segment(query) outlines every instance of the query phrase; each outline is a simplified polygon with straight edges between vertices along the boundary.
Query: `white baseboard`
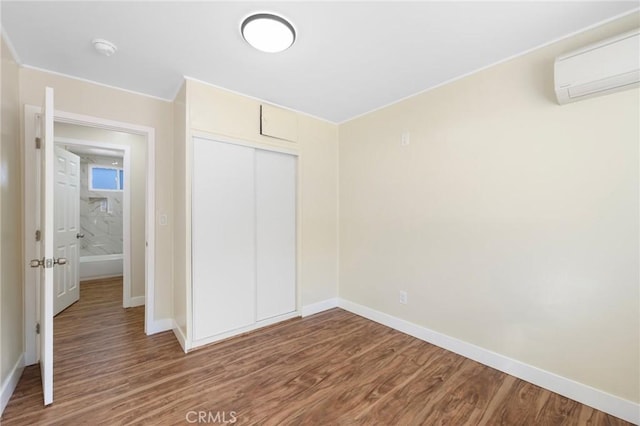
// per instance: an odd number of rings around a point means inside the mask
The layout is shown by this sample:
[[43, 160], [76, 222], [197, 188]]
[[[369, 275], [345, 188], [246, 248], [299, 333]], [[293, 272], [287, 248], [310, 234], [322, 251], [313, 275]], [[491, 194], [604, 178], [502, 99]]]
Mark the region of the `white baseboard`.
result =
[[189, 349], [187, 346], [187, 339], [181, 329], [178, 325], [174, 319], [173, 324], [173, 331], [180, 345], [185, 353], [187, 353]]
[[308, 305], [303, 306], [301, 313], [302, 317], [305, 317], [319, 313], [323, 311], [338, 307], [340, 300], [339, 298], [330, 298], [332, 299], [327, 299], [319, 302]]
[[640, 404], [623, 399], [586, 385], [491, 351], [390, 315], [343, 299], [338, 299], [339, 307], [356, 314], [448, 350], [536, 385], [635, 424], [640, 424]]
[[101, 275], [88, 276], [80, 277], [80, 282], [91, 281], [106, 280], [114, 278], [119, 278], [123, 277], [123, 276], [122, 272], [118, 273], [114, 273], [110, 273]]
[[[238, 330], [236, 330], [206, 339], [194, 342], [192, 347], [187, 345], [187, 338], [174, 320], [173, 323], [173, 331], [176, 337], [185, 353], [194, 348], [201, 346], [238, 334]], [[308, 305], [302, 307], [300, 316], [305, 317], [334, 308], [338, 307], [339, 302], [339, 298], [332, 298]], [[243, 328], [242, 332], [250, 331], [280, 321], [298, 316], [297, 312], [266, 320], [254, 325]]]
[[1, 416], [9, 401], [18, 383], [24, 369], [24, 354], [21, 354], [6, 380], [2, 385], [0, 392], [0, 416]]
[[145, 305], [145, 296], [136, 296], [130, 298], [130, 307], [142, 306]]
[[187, 351], [232, 337], [237, 336], [252, 331], [290, 319], [300, 317], [300, 313], [297, 311], [280, 315], [262, 320], [249, 325], [225, 332], [220, 333], [213, 336], [197, 340], [196, 339], [192, 339], [188, 346]]
[[146, 324], [145, 331], [146, 335], [151, 335], [162, 332], [172, 330], [173, 326], [173, 319], [160, 319], [162, 320], [157, 320], [150, 323], [151, 324]]

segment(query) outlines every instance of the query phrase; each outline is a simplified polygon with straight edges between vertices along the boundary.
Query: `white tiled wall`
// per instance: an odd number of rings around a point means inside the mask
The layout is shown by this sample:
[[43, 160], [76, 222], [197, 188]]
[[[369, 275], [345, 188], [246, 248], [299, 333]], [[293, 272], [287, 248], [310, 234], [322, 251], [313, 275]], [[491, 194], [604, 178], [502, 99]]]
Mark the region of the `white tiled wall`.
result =
[[[94, 164], [112, 167], [122, 167], [122, 159], [89, 155], [81, 155], [81, 164], [80, 219], [81, 231], [85, 236], [81, 241], [81, 256], [86, 256], [112, 254], [119, 254], [123, 252], [123, 208], [122, 203], [123, 191], [89, 191], [89, 165]], [[114, 164], [117, 160], [118, 166]]]

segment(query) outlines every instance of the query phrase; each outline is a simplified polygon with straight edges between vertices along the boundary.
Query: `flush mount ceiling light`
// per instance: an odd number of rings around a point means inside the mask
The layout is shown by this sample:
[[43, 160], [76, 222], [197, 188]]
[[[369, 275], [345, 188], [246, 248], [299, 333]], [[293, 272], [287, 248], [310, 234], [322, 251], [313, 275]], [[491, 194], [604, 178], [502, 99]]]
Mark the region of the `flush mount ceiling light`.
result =
[[108, 57], [113, 55], [117, 51], [117, 47], [112, 43], [106, 40], [102, 39], [93, 39], [92, 43], [96, 51], [101, 54]]
[[248, 17], [242, 22], [241, 31], [243, 38], [253, 47], [261, 51], [271, 53], [275, 53], [283, 51], [290, 47], [294, 42], [296, 37], [296, 33], [292, 24], [282, 17], [268, 13], [257, 13]]

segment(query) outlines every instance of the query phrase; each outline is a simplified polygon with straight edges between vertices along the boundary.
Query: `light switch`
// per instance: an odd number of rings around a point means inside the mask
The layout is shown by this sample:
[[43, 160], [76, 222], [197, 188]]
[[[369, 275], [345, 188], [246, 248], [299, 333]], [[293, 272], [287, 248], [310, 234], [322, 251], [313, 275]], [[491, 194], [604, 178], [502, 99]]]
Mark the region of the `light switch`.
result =
[[166, 226], [168, 222], [168, 219], [167, 214], [163, 214], [159, 215], [159, 224], [163, 226]]

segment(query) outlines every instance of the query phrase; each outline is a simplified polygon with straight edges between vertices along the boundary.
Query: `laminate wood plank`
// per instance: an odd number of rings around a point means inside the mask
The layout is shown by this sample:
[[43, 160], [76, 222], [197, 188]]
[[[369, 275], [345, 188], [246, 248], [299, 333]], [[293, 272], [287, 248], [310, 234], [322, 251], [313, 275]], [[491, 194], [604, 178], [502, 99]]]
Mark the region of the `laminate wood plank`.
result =
[[[242, 355], [242, 349], [225, 354], [221, 352], [214, 363], [208, 363], [206, 358], [210, 358], [209, 353], [197, 351], [187, 356], [193, 363], [183, 364], [185, 357], [180, 352], [180, 362], [162, 365], [156, 369], [145, 368], [143, 372], [137, 371], [125, 376], [120, 375], [118, 379], [102, 383], [93, 381], [86, 383], [82, 386], [92, 394], [101, 393], [106, 399], [105, 403], [101, 402], [88, 406], [84, 403], [83, 398], [77, 398], [71, 402], [69, 408], [74, 412], [74, 416], [83, 415], [90, 411], [94, 414], [114, 415], [108, 406], [110, 399], [116, 397], [130, 397], [133, 408], [140, 408], [140, 404], [136, 394], [161, 393], [168, 395], [181, 392], [185, 387], [190, 387], [191, 391], [199, 394], [202, 390], [195, 387], [200, 377], [207, 379], [200, 386], [208, 386], [219, 382], [228, 387], [233, 381], [242, 379], [253, 369], [258, 369], [272, 364], [278, 359], [279, 355], [268, 355], [268, 351], [263, 351], [264, 357], [257, 359], [254, 348], [246, 347], [246, 354]], [[358, 318], [356, 326], [370, 325], [365, 321]], [[129, 407], [125, 404], [119, 406], [119, 410], [126, 411]], [[62, 417], [67, 421], [72, 418]], [[143, 394], [140, 399], [145, 399]], [[329, 332], [334, 335], [334, 331]]]
[[[522, 422], [525, 424], [535, 424], [537, 415], [544, 405], [550, 393], [538, 387], [529, 383], [514, 378], [506, 383], [507, 393], [486, 423], [490, 425], [498, 424], [503, 425], [514, 424], [514, 422]], [[536, 410], [531, 408], [536, 406]]]
[[[154, 402], [143, 407], [148, 416], [161, 414], [187, 402], [198, 404], [206, 404], [213, 395], [219, 404], [238, 406], [237, 399], [253, 400], [251, 393], [251, 389], [258, 389], [259, 393], [263, 394], [269, 389], [265, 388], [273, 378], [279, 378], [278, 386], [271, 385], [272, 390], [278, 394], [280, 400], [286, 396], [286, 391], [281, 386], [291, 389], [291, 383], [297, 381], [304, 386], [322, 381], [333, 365], [339, 365], [345, 357], [371, 346], [364, 343], [371, 337], [371, 324], [364, 321], [361, 328], [350, 333], [351, 338], [347, 340], [341, 340], [332, 345], [330, 340], [304, 347], [297, 352], [290, 347], [268, 349], [273, 352], [273, 358], [263, 365], [254, 363], [249, 370], [239, 370], [235, 365], [231, 371], [232, 377], [228, 377], [223, 380], [208, 377], [191, 384], [190, 390], [198, 396], [188, 395], [173, 399], [170, 404], [166, 403], [160, 404]], [[296, 375], [287, 383], [282, 383], [283, 378], [295, 371], [305, 370], [302, 375]], [[313, 371], [309, 370], [309, 366], [316, 366], [318, 359], [325, 360], [317, 370]], [[131, 407], [140, 411], [140, 406]], [[171, 395], [178, 392], [170, 392], [165, 395]], [[247, 390], [246, 384], [251, 384]], [[232, 392], [226, 392], [231, 387]]]
[[427, 411], [436, 402], [447, 395], [441, 390], [446, 382], [453, 377], [464, 373], [466, 368], [470, 368], [470, 364], [465, 364], [466, 359], [447, 351], [445, 354], [424, 367], [420, 374], [416, 375], [401, 387], [396, 389], [389, 395], [361, 412], [355, 419], [359, 424], [371, 424], [379, 421], [385, 424], [398, 424], [402, 421], [406, 424], [421, 424], [424, 420], [423, 412]]
[[197, 349], [185, 356], [171, 331], [147, 337], [144, 333], [144, 307], [122, 309], [122, 279], [82, 282], [80, 300], [56, 317], [54, 323], [54, 404], [43, 408], [38, 365], [27, 367], [1, 419], [2, 425], [45, 425], [118, 424], [153, 425], [188, 424], [185, 417], [189, 411], [220, 413], [228, 422], [231, 411], [237, 416], [236, 424], [283, 425], [415, 425], [419, 424], [492, 425], [629, 425], [623, 421], [399, 332], [336, 308], [301, 320], [294, 319]]
[[[259, 395], [255, 395], [248, 410], [242, 410], [241, 414], [245, 418], [250, 418], [252, 423], [265, 424], [275, 424], [280, 423], [287, 419], [295, 419], [299, 413], [299, 407], [316, 407], [318, 403], [324, 404], [327, 397], [331, 395], [331, 390], [340, 391], [333, 386], [340, 383], [348, 383], [350, 375], [358, 375], [353, 363], [355, 359], [367, 360], [371, 362], [370, 367], [375, 370], [374, 364], [378, 364], [389, 356], [389, 348], [394, 346], [400, 339], [404, 340], [404, 336], [399, 335], [390, 329], [386, 336], [379, 336], [378, 340], [368, 345], [369, 349], [354, 353], [346, 358], [332, 362], [326, 365], [317, 363], [312, 369], [305, 371], [301, 377], [297, 377], [281, 386], [282, 394], [279, 390], [275, 396], [271, 396], [266, 400]], [[263, 418], [261, 407], [265, 405], [274, 406], [281, 405], [276, 415], [271, 415], [267, 418]], [[307, 377], [318, 377], [318, 380], [303, 380]]]
[[582, 405], [580, 415], [577, 422], [579, 425], [588, 426], [598, 425], [615, 426], [625, 425], [629, 424], [620, 419], [597, 410], [585, 405]]
[[[246, 376], [248, 369], [253, 369], [272, 364], [279, 356], [271, 356], [267, 359], [260, 360], [256, 359], [255, 348], [247, 347], [247, 354], [242, 357], [242, 350], [234, 351], [227, 354], [225, 359], [224, 354], [217, 358], [216, 363], [208, 364], [204, 362], [192, 359], [192, 367], [186, 370], [182, 364], [176, 366], [172, 364], [167, 365], [163, 368], [150, 372], [148, 368], [145, 368], [144, 374], [134, 373], [127, 376], [125, 381], [119, 380], [112, 380], [108, 382], [108, 388], [104, 388], [99, 384], [87, 383], [84, 387], [89, 389], [91, 393], [101, 393], [108, 399], [115, 396], [130, 396], [129, 388], [135, 389], [139, 392], [152, 393], [165, 388], [174, 389], [165, 393], [177, 393], [186, 386], [190, 386], [194, 392], [194, 378], [187, 375], [197, 373], [212, 383], [219, 382], [229, 385], [235, 377], [239, 379]], [[69, 407], [75, 409], [76, 414], [82, 414], [88, 411], [88, 407], [82, 408], [83, 404], [82, 399], [78, 399], [73, 403], [79, 407]], [[350, 320], [358, 327], [372, 325], [363, 319], [354, 317]], [[100, 413], [102, 403], [91, 405], [91, 413]], [[188, 359], [197, 356], [208, 357], [207, 352], [197, 355], [200, 351], [187, 355]], [[226, 367], [233, 364], [233, 369], [221, 368], [222, 364]], [[281, 341], [279, 345], [272, 345], [273, 349], [284, 345]], [[335, 335], [335, 330], [328, 330], [329, 335]], [[139, 404], [135, 402], [134, 407], [139, 408]], [[112, 414], [109, 409], [104, 414]], [[120, 409], [124, 410], [127, 408], [120, 405]], [[185, 359], [183, 354], [180, 360]], [[290, 344], [296, 340], [290, 340]], [[171, 368], [177, 368], [176, 372]], [[135, 396], [131, 400], [136, 401]], [[264, 350], [263, 355], [268, 353]]]
[[472, 363], [469, 368], [464, 369], [462, 373], [452, 377], [445, 385], [446, 387], [443, 391], [445, 396], [429, 407], [431, 409], [421, 411], [420, 416], [424, 419], [428, 419], [438, 424], [478, 424], [483, 415], [489, 407], [490, 402], [498, 392], [506, 376], [503, 373], [470, 360], [465, 360], [466, 364]]
[[543, 425], [568, 425], [577, 426], [582, 404], [557, 394], [550, 394], [545, 404], [536, 417], [536, 423]]

